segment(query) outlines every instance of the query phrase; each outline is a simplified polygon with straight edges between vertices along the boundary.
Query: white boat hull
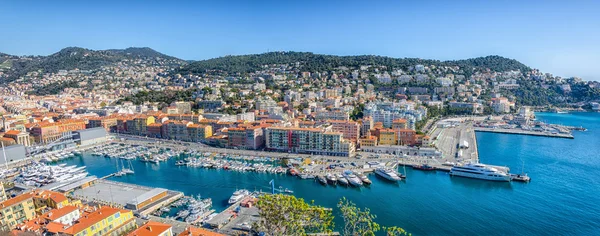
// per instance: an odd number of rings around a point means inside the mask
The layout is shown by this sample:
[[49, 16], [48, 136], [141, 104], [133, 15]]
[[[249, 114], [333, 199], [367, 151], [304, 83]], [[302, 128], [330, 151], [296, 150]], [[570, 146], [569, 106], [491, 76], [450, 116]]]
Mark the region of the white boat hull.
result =
[[510, 180], [510, 176], [506, 175], [502, 175], [496, 176], [481, 174], [470, 173], [464, 172], [450, 171], [450, 175], [452, 176], [456, 176], [468, 178], [478, 179], [491, 181], [504, 182], [509, 182]]

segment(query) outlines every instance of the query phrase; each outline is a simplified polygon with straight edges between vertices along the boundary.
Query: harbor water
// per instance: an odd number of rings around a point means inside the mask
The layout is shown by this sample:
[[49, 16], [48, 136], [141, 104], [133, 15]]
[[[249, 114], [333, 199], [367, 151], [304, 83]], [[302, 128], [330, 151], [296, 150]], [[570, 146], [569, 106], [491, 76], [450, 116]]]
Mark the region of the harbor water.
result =
[[[113, 180], [148, 186], [166, 188], [181, 191], [185, 194], [212, 198], [215, 210], [220, 211], [226, 207], [227, 200], [236, 189], [270, 191], [269, 181], [274, 178], [276, 187], [280, 186], [293, 190], [295, 195], [323, 206], [334, 208], [341, 197], [346, 197], [361, 207], [369, 207], [377, 217], [376, 221], [385, 226], [399, 225], [414, 235], [530, 235], [548, 234], [569, 235], [597, 235], [600, 226], [600, 113], [575, 113], [569, 114], [537, 113], [538, 119], [550, 123], [586, 127], [588, 131], [574, 133], [575, 139], [566, 139], [491, 133], [476, 133], [481, 163], [509, 166], [513, 173], [527, 172], [532, 179], [531, 183], [499, 183], [453, 177], [444, 172], [428, 172], [406, 169], [407, 180], [398, 184], [392, 184], [370, 174], [373, 184], [369, 187], [355, 188], [323, 186], [313, 180], [304, 180], [286, 175], [206, 169], [175, 165], [175, 159], [158, 164], [136, 161], [132, 161], [135, 175], [109, 178]], [[70, 164], [85, 165], [91, 175], [104, 176], [115, 172], [115, 159], [86, 155], [63, 161]], [[340, 226], [342, 222], [336, 221], [336, 225]]]

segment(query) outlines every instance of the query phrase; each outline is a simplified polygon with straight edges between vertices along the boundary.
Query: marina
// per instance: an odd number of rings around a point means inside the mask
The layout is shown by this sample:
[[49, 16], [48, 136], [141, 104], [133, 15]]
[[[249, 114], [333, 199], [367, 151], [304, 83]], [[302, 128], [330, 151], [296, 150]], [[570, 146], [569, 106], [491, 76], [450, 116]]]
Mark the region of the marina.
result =
[[[452, 234], [449, 228], [463, 227], [473, 234], [521, 234], [534, 233], [541, 228], [566, 233], [563, 228], [548, 223], [557, 212], [570, 212], [570, 207], [559, 203], [569, 200], [564, 198], [575, 193], [561, 186], [569, 184], [578, 190], [576, 196], [587, 201], [600, 201], [592, 188], [586, 187], [600, 168], [589, 152], [589, 146], [598, 141], [597, 132], [600, 128], [589, 124], [587, 132], [579, 133], [575, 143], [572, 139], [551, 139], [539, 137], [489, 133], [477, 133], [477, 140], [469, 146], [477, 144], [480, 162], [509, 167], [517, 173], [524, 173], [537, 179], [545, 179], [527, 184], [485, 181], [467, 178], [450, 178], [449, 172], [455, 159], [448, 158], [435, 165], [436, 171], [423, 171], [406, 166], [406, 173], [400, 163], [397, 172], [406, 174], [406, 180], [397, 183], [381, 177], [374, 172], [368, 177], [373, 183], [360, 188], [346, 187], [336, 179], [335, 184], [324, 186], [316, 180], [302, 180], [290, 174], [249, 171], [233, 171], [221, 169], [176, 165], [177, 159], [172, 158], [159, 164], [137, 161], [132, 161], [136, 174], [119, 177], [109, 177], [110, 180], [170, 189], [183, 192], [187, 196], [196, 196], [200, 193], [203, 197], [212, 199], [214, 213], [220, 213], [232, 206], [226, 203], [236, 189], [271, 191], [270, 181], [274, 178], [276, 189], [289, 189], [295, 196], [310, 200], [315, 200], [316, 204], [334, 208], [343, 195], [360, 206], [368, 206], [383, 224], [392, 225], [399, 221], [403, 222], [402, 226], [414, 235], [433, 234]], [[85, 155], [61, 161], [69, 165], [86, 166], [91, 175], [104, 176], [115, 172], [115, 159]], [[589, 234], [594, 227], [595, 211], [588, 211], [579, 216], [580, 221], [566, 221], [566, 225], [578, 228], [577, 234]], [[551, 118], [550, 122], [560, 122], [574, 126], [595, 119], [588, 114], [570, 123], [553, 114], [540, 114], [538, 119]], [[583, 161], [597, 167], [583, 173], [573, 168]], [[343, 169], [339, 171], [324, 174], [329, 184]], [[503, 223], [488, 225], [484, 228], [476, 225], [497, 221]], [[572, 146], [566, 155], [561, 146]], [[555, 165], [551, 161], [561, 161], [567, 164]], [[365, 159], [364, 163], [384, 160]], [[414, 217], [431, 210], [426, 216]], [[435, 210], [429, 206], [433, 201], [436, 205]], [[560, 192], [568, 195], [556, 195], [551, 192]], [[513, 216], [528, 216], [518, 220]], [[546, 208], [548, 204], [556, 206], [552, 209]], [[569, 175], [585, 181], [576, 181]], [[427, 226], [422, 225], [427, 216]], [[448, 211], [454, 212], [454, 216], [448, 215]], [[459, 206], [472, 205], [467, 209]], [[533, 196], [547, 196], [542, 199]], [[242, 209], [242, 214], [249, 209]], [[507, 229], [506, 224], [513, 225]], [[489, 211], [494, 212], [492, 218]]]
[[[225, 228], [240, 228], [244, 222], [235, 221], [231, 216], [250, 209], [234, 207], [243, 201], [229, 201], [236, 190], [246, 189], [250, 192], [273, 192], [270, 181], [275, 180], [275, 192], [290, 194], [307, 199], [315, 200], [317, 204], [334, 207], [340, 197], [345, 196], [360, 204], [372, 206], [373, 212], [382, 218], [399, 219], [397, 215], [390, 215], [382, 203], [388, 202], [391, 197], [402, 204], [391, 207], [396, 211], [417, 214], [415, 210], [426, 210], [413, 205], [422, 203], [423, 199], [430, 199], [452, 210], [455, 202], [466, 201], [470, 198], [458, 193], [475, 191], [512, 208], [500, 207], [513, 214], [520, 214], [516, 210], [533, 213], [504, 200], [531, 201], [521, 194], [525, 191], [544, 191], [539, 187], [552, 188], [543, 183], [525, 184], [508, 182], [529, 182], [532, 176], [536, 178], [556, 179], [556, 173], [561, 173], [560, 169], [552, 168], [553, 173], [535, 167], [539, 157], [524, 151], [518, 153], [519, 159], [514, 159], [511, 151], [494, 146], [489, 140], [498, 139], [508, 142], [517, 142], [516, 150], [534, 149], [529, 145], [538, 145], [559, 147], [572, 139], [546, 139], [542, 137], [518, 136], [506, 134], [478, 133], [476, 139], [464, 139], [472, 134], [467, 127], [456, 126], [452, 132], [444, 129], [435, 144], [443, 145], [445, 137], [452, 137], [447, 140], [452, 153], [461, 150], [477, 159], [458, 158], [453, 154], [436, 160], [418, 161], [412, 157], [395, 157], [381, 153], [375, 160], [370, 154], [363, 154], [364, 159], [354, 159], [350, 161], [346, 158], [291, 155], [279, 156], [263, 152], [246, 152], [233, 154], [228, 151], [216, 152], [185, 146], [167, 145], [160, 147], [153, 143], [119, 141], [86, 149], [73, 150], [74, 156], [47, 164], [39, 163], [27, 168], [4, 170], [4, 177], [25, 180], [34, 169], [60, 168], [75, 171], [84, 171], [90, 173], [81, 179], [62, 183], [48, 183], [45, 187], [62, 191], [72, 191], [75, 196], [83, 200], [124, 206], [155, 188], [167, 190], [168, 198], [137, 211], [158, 216], [163, 219], [200, 225], [226, 218], [241, 225], [233, 226], [229, 223], [217, 223]], [[458, 176], [451, 171], [462, 161], [463, 166], [467, 160], [480, 160], [507, 174], [509, 181], [499, 183]], [[211, 207], [200, 210], [188, 220], [193, 211], [185, 200], [194, 199], [210, 199]], [[400, 217], [407, 222], [408, 228], [419, 234], [419, 223]], [[593, 134], [597, 128], [590, 126], [588, 132], [581, 133], [583, 140]], [[534, 143], [521, 147], [518, 140], [525, 138]], [[89, 182], [96, 183], [82, 190], [76, 187]], [[126, 169], [131, 170], [131, 174], [114, 175]], [[433, 196], [428, 192], [438, 192], [443, 199]], [[553, 153], [542, 153], [543, 158], [552, 157]], [[159, 156], [161, 160], [157, 162], [149, 161], [155, 156]], [[441, 230], [447, 226], [438, 225], [437, 230]], [[133, 158], [120, 158], [120, 154]], [[450, 224], [461, 225], [456, 220]], [[443, 222], [449, 219], [437, 217]], [[510, 173], [511, 168], [519, 174]], [[385, 219], [381, 222], [394, 223]], [[105, 176], [99, 179], [93, 176]]]

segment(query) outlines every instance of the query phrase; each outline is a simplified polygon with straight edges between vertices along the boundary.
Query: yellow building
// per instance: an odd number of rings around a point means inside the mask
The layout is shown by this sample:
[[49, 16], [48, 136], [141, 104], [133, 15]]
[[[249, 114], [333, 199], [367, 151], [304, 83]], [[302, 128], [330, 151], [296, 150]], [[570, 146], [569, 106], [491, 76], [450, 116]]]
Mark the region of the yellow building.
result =
[[390, 129], [381, 129], [379, 133], [379, 145], [395, 145], [396, 143], [396, 133], [394, 130]]
[[65, 206], [70, 205], [80, 205], [80, 201], [78, 199], [75, 204], [70, 203], [68, 198], [64, 194], [56, 192], [45, 190], [38, 190], [33, 192], [34, 203], [36, 208], [36, 211], [41, 212], [41, 210], [47, 207], [55, 209], [59, 209]]
[[360, 145], [361, 147], [366, 146], [376, 146], [377, 144], [377, 137], [373, 136], [368, 136], [364, 138], [361, 138], [360, 141]]
[[7, 231], [13, 228], [18, 224], [30, 219], [34, 218], [36, 214], [34, 209], [36, 209], [33, 198], [34, 194], [35, 193], [29, 192], [4, 201], [0, 203], [0, 230]]
[[6, 192], [5, 191], [4, 182], [0, 182], [0, 202], [7, 200]]
[[187, 129], [188, 135], [189, 137], [184, 141], [200, 142], [205, 141], [208, 137], [212, 136], [212, 127], [209, 125], [191, 124], [187, 124]]
[[77, 222], [71, 226], [66, 228], [59, 228], [57, 232], [52, 232], [62, 235], [79, 236], [90, 235], [121, 235], [136, 227], [134, 217], [132, 211], [119, 209], [106, 206], [103, 206], [92, 212], [84, 212]]

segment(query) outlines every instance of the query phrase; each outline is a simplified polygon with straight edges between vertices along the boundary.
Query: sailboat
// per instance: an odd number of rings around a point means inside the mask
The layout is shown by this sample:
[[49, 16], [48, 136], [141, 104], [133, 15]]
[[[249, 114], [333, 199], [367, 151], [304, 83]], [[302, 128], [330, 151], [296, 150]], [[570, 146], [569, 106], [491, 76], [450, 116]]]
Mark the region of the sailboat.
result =
[[123, 167], [121, 171], [122, 172], [125, 174], [133, 174], [135, 173], [133, 169], [133, 167], [131, 161], [132, 160], [128, 160], [128, 162], [129, 168], [125, 168], [123, 164]]
[[124, 175], [127, 173], [125, 173], [120, 169], [119, 168], [119, 162], [117, 159], [116, 163], [117, 169], [116, 167], [117, 171], [114, 175], [116, 176], [120, 176], [119, 177]]

